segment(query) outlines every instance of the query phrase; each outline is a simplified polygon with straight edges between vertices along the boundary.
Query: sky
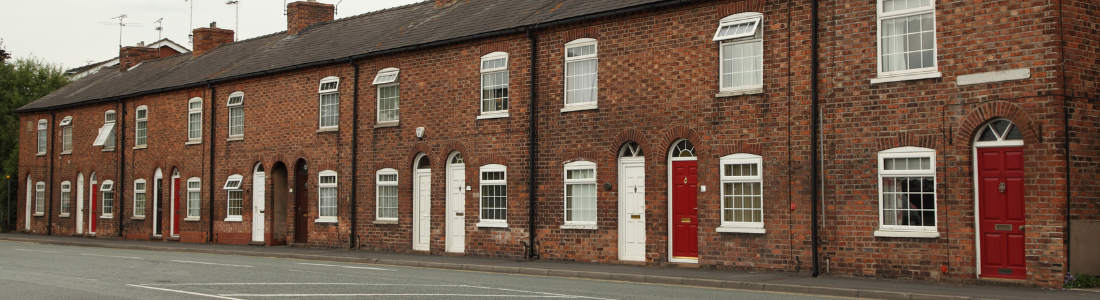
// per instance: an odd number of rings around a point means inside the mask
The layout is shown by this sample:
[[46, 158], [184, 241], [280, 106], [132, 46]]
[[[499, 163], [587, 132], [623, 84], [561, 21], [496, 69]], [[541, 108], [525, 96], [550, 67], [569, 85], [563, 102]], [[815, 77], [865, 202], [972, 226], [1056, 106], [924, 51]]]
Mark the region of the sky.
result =
[[[142, 41], [149, 44], [165, 37], [189, 49], [193, 49], [188, 37], [192, 28], [208, 27], [211, 22], [217, 22], [217, 28], [234, 29], [239, 40], [265, 35], [286, 30], [286, 21], [284, 0], [236, 0], [236, 5], [226, 4], [229, 0], [0, 0], [0, 45], [15, 58], [34, 57], [69, 69], [118, 57], [120, 35], [119, 16], [125, 14], [121, 36], [121, 45], [133, 46]], [[378, 10], [420, 2], [425, 0], [317, 0], [322, 3], [337, 4], [336, 20]], [[163, 27], [162, 31], [156, 31], [157, 26]], [[164, 18], [158, 25], [155, 21]]]

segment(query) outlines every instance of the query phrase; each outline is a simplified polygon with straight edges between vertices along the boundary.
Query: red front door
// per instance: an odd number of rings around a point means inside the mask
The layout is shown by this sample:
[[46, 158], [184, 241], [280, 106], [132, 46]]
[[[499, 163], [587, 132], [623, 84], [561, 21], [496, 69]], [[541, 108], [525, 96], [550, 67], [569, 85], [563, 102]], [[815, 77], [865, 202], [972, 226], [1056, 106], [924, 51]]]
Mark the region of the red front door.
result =
[[172, 214], [171, 218], [172, 222], [171, 235], [174, 236], [178, 236], [180, 231], [180, 203], [182, 196], [180, 192], [181, 188], [181, 182], [180, 178], [173, 178], [172, 193], [173, 197], [172, 202]]
[[1026, 269], [1024, 255], [1024, 216], [1023, 151], [1022, 147], [1005, 147], [1001, 148], [978, 148], [979, 197], [981, 258], [981, 277], [1026, 279]]
[[698, 229], [697, 192], [698, 185], [697, 178], [697, 161], [675, 161], [671, 164], [673, 169], [672, 182], [672, 213], [673, 233], [672, 250], [674, 258], [698, 258]]
[[90, 210], [89, 217], [89, 233], [95, 233], [97, 229], [97, 221], [99, 217], [98, 210], [99, 212], [99, 207], [97, 199], [98, 191], [97, 185], [93, 184], [91, 186], [89, 210]]

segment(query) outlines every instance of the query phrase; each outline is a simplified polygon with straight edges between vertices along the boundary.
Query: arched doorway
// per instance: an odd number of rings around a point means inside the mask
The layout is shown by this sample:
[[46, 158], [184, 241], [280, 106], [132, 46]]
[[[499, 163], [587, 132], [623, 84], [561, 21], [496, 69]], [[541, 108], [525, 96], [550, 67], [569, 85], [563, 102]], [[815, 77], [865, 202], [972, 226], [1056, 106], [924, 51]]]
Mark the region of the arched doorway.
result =
[[293, 192], [295, 196], [294, 223], [295, 237], [294, 243], [304, 244], [308, 243], [309, 229], [308, 223], [309, 221], [309, 215], [308, 178], [308, 165], [304, 159], [299, 159], [296, 164], [295, 173], [295, 187]]
[[33, 205], [32, 199], [34, 198], [34, 183], [29, 173], [26, 177], [26, 194], [25, 217], [25, 230], [30, 232], [31, 228], [31, 220]]
[[154, 174], [153, 183], [153, 226], [152, 230], [153, 236], [157, 237], [162, 236], [163, 220], [163, 213], [162, 209], [164, 205], [160, 204], [163, 198], [163, 186], [162, 182], [163, 178], [163, 173], [161, 169], [157, 168]]
[[645, 190], [646, 186], [645, 161], [644, 153], [638, 143], [631, 141], [624, 145], [620, 151], [618, 160], [619, 188], [619, 199], [618, 203], [619, 215], [619, 260], [628, 261], [645, 261], [646, 236], [645, 223]]
[[90, 176], [89, 189], [89, 199], [88, 216], [89, 220], [88, 225], [88, 234], [94, 236], [96, 233], [97, 227], [99, 206], [98, 199], [98, 188], [97, 175], [94, 171]]
[[252, 195], [251, 200], [253, 208], [252, 211], [252, 242], [264, 242], [265, 228], [265, 218], [266, 196], [265, 192], [266, 176], [262, 163], [255, 163], [252, 181]]
[[184, 195], [181, 194], [181, 177], [178, 169], [173, 168], [171, 179], [170, 212], [170, 220], [169, 224], [171, 237], [178, 237], [180, 232], [181, 206], [180, 204]]
[[1026, 279], [1025, 244], [1024, 158], [1023, 153], [1024, 142], [1022, 133], [1018, 127], [1007, 119], [996, 119], [980, 127], [974, 143], [975, 191], [977, 245], [980, 265], [978, 272], [979, 277], [1019, 279]]
[[288, 171], [286, 165], [281, 162], [276, 162], [272, 169], [271, 175], [272, 179], [272, 233], [270, 245], [282, 245], [286, 243], [288, 227], [287, 208], [288, 194], [289, 190], [288, 181]]
[[453, 152], [448, 159], [446, 185], [446, 195], [447, 199], [445, 212], [446, 218], [446, 243], [445, 247], [447, 252], [460, 253], [464, 253], [466, 227], [465, 210], [466, 199], [465, 182], [465, 169], [464, 158], [462, 154], [458, 152]]
[[84, 200], [83, 193], [84, 185], [84, 176], [82, 172], [79, 172], [77, 177], [76, 190], [76, 218], [75, 229], [77, 234], [84, 234], [84, 208], [85, 206], [83, 202]]
[[697, 202], [698, 180], [697, 176], [698, 170], [697, 158], [693, 144], [687, 140], [680, 140], [675, 142], [669, 151], [669, 218], [670, 262], [691, 263], [698, 263], [698, 219]]
[[431, 171], [430, 160], [425, 154], [420, 154], [415, 161], [413, 168], [413, 238], [412, 249], [420, 251], [428, 251], [430, 247], [431, 225], [431, 203], [430, 199], [431, 195]]

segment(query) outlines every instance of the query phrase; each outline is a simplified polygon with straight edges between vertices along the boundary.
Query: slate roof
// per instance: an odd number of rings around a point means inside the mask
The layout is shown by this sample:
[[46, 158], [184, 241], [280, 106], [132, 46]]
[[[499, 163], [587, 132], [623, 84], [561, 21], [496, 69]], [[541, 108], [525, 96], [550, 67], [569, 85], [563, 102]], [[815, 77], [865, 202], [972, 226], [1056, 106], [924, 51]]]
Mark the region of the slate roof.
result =
[[296, 35], [288, 36], [285, 31], [222, 45], [196, 58], [189, 53], [148, 61], [126, 72], [119, 72], [114, 68], [107, 68], [95, 74], [87, 76], [18, 109], [17, 113], [86, 104], [202, 85], [209, 82], [260, 74], [276, 70], [287, 70], [321, 63], [345, 61], [349, 58], [365, 56], [403, 48], [437, 44], [469, 37], [518, 29], [660, 2], [691, 2], [680, 0], [461, 0], [450, 6], [437, 8], [433, 0], [368, 13], [314, 25]]

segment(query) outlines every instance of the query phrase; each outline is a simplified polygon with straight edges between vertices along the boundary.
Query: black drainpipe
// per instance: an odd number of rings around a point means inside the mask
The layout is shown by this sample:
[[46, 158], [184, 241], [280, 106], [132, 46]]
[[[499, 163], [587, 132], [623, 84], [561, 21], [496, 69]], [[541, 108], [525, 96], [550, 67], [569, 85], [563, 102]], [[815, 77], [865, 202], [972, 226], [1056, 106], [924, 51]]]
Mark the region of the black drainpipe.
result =
[[[1072, 164], [1071, 157], [1071, 140], [1070, 131], [1071, 127], [1070, 118], [1070, 108], [1069, 101], [1073, 99], [1066, 82], [1066, 73], [1065, 69], [1066, 59], [1064, 29], [1064, 16], [1065, 12], [1059, 0], [1059, 31], [1060, 41], [1061, 71], [1063, 103], [1064, 135], [1065, 160], [1066, 166], [1065, 170], [1066, 186], [1065, 230], [1063, 242], [1064, 244], [1065, 258], [1064, 269], [1066, 274], [1070, 273], [1071, 253], [1071, 247], [1072, 241], [1071, 237], [1072, 205], [1072, 187], [1071, 168]], [[1043, 132], [1037, 133], [1041, 136]]]
[[117, 212], [115, 215], [118, 221], [118, 238], [124, 238], [124, 225], [123, 218], [125, 217], [124, 208], [125, 200], [124, 202], [125, 190], [125, 150], [124, 146], [126, 143], [125, 121], [127, 116], [125, 103], [120, 97], [118, 101], [119, 110], [116, 114], [116, 122], [118, 125], [117, 132], [118, 140], [114, 148], [119, 152], [118, 166], [119, 171], [116, 183], [113, 188], [115, 192], [115, 204]]
[[211, 83], [207, 83], [207, 87], [210, 91], [210, 96], [208, 100], [211, 106], [210, 122], [211, 128], [208, 141], [210, 149], [209, 156], [209, 178], [208, 183], [209, 187], [208, 200], [208, 230], [207, 243], [213, 242], [214, 226], [214, 222], [215, 186], [215, 169], [215, 149], [216, 123], [217, 117], [216, 113], [217, 103], [217, 98], [216, 89]]
[[530, 42], [530, 50], [529, 54], [531, 63], [529, 73], [530, 71], [529, 97], [530, 97], [529, 120], [529, 151], [528, 184], [529, 203], [528, 210], [529, 214], [528, 221], [528, 226], [529, 234], [527, 258], [538, 259], [538, 254], [535, 248], [536, 231], [535, 222], [537, 214], [536, 210], [537, 204], [537, 184], [536, 167], [538, 135], [536, 117], [538, 95], [537, 72], [538, 61], [537, 48], [537, 37], [533, 34], [531, 30], [527, 30], [527, 36]]
[[353, 90], [353, 103], [352, 116], [353, 120], [352, 133], [352, 150], [351, 159], [352, 173], [351, 206], [350, 248], [354, 249], [358, 247], [357, 234], [357, 209], [356, 204], [357, 200], [358, 166], [358, 137], [359, 121], [358, 114], [359, 102], [360, 68], [353, 59], [349, 58], [348, 61], [353, 68], [354, 75]]
[[811, 139], [811, 172], [812, 176], [811, 185], [811, 213], [812, 277], [819, 277], [818, 254], [818, 207], [817, 203], [818, 195], [818, 181], [822, 179], [818, 173], [818, 144], [819, 124], [818, 113], [819, 113], [818, 92], [818, 0], [813, 0], [811, 11], [812, 18], [811, 37]]
[[53, 143], [57, 140], [50, 129], [53, 125], [55, 121], [55, 114], [52, 110], [49, 112], [50, 118], [50, 122], [47, 126], [47, 130], [46, 132], [49, 143], [47, 143], [47, 153], [49, 169], [48, 185], [47, 188], [49, 190], [46, 208], [47, 230], [47, 236], [52, 235], [52, 227], [53, 215], [52, 211], [53, 195], [54, 164], [53, 153], [54, 147]]

